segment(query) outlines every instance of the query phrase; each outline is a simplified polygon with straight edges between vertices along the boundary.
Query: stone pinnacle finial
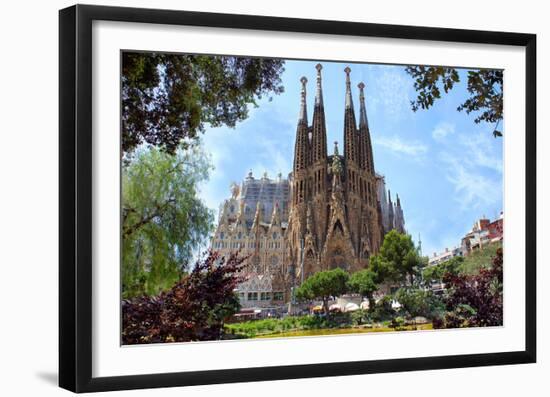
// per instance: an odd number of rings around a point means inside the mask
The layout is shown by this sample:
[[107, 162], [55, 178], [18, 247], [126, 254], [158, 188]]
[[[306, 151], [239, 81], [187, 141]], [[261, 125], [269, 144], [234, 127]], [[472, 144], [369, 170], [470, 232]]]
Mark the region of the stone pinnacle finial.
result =
[[321, 84], [322, 77], [321, 76], [322, 65], [319, 62], [315, 67], [317, 70], [317, 78], [316, 82], [317, 82], [316, 92], [315, 101], [315, 105], [323, 105], [322, 87]]
[[361, 81], [358, 85], [359, 91], [360, 91], [359, 95], [360, 103], [360, 126], [367, 127], [368, 129], [368, 123], [366, 111], [364, 92], [365, 84]]
[[342, 173], [343, 169], [343, 166], [339, 155], [338, 146], [338, 142], [336, 141], [333, 143], [335, 144], [334, 149], [334, 155], [332, 161], [331, 169], [333, 174], [335, 177], [334, 182], [340, 181], [339, 180], [339, 178]]
[[306, 86], [308, 79], [304, 76], [299, 80], [302, 84], [301, 95], [301, 101], [300, 112], [299, 121], [308, 123], [307, 122], [307, 115], [306, 94]]
[[351, 108], [352, 106], [351, 86], [350, 79], [350, 74], [351, 70], [348, 66], [343, 70], [346, 74], [346, 88], [345, 107], [347, 108]]
[[362, 82], [361, 81], [358, 85], [358, 87], [360, 91], [360, 98], [363, 99], [364, 99], [364, 92], [365, 84]]

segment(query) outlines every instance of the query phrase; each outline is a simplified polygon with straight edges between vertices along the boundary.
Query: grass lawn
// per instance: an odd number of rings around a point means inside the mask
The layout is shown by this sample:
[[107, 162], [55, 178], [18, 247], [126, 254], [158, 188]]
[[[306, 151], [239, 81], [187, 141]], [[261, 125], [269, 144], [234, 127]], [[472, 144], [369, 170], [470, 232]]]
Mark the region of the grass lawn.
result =
[[[352, 328], [335, 328], [321, 329], [301, 330], [273, 333], [262, 335], [258, 335], [254, 338], [274, 338], [289, 337], [312, 336], [334, 335], [349, 334], [371, 333], [384, 332], [396, 332], [395, 328], [388, 327], [384, 327], [363, 328], [354, 327]], [[429, 330], [433, 329], [432, 325], [430, 322], [429, 324], [416, 325], [416, 330]], [[397, 332], [414, 330], [413, 326], [407, 326], [399, 329]]]
[[[305, 316], [288, 317], [280, 319], [268, 319], [248, 321], [239, 323], [225, 324], [226, 339], [241, 338], [304, 336], [325, 335], [396, 331], [396, 329], [389, 327], [389, 321], [387, 321], [373, 325], [356, 325], [348, 320], [351, 318], [342, 314], [327, 319], [311, 315]], [[417, 325], [417, 329], [432, 329], [432, 323]], [[412, 330], [412, 326], [400, 327], [399, 331]]]
[[478, 273], [480, 269], [490, 267], [492, 264], [493, 257], [495, 257], [497, 249], [502, 248], [502, 242], [496, 242], [483, 247], [483, 248], [472, 253], [465, 258], [464, 262], [461, 266], [461, 272], [468, 274], [474, 274]]

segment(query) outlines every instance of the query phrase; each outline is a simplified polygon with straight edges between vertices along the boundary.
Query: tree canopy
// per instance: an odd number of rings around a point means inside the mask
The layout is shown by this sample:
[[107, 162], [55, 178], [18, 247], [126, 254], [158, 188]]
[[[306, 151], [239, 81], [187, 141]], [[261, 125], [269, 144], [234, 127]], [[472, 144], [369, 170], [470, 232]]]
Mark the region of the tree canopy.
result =
[[369, 301], [369, 311], [373, 311], [375, 302], [373, 296], [374, 292], [378, 290], [378, 285], [376, 282], [377, 274], [369, 268], [355, 272], [351, 275], [348, 284], [349, 290], [359, 294], [363, 297], [367, 297]]
[[440, 313], [444, 311], [444, 306], [438, 298], [434, 296], [432, 292], [423, 288], [405, 287], [396, 291], [395, 298], [402, 306], [409, 316], [413, 318], [417, 316], [433, 317], [435, 315], [440, 315]]
[[307, 278], [297, 290], [296, 293], [297, 298], [301, 300], [308, 300], [319, 299], [323, 301], [323, 305], [326, 315], [329, 312], [328, 301], [331, 297], [335, 297], [344, 294], [347, 290], [347, 283], [350, 275], [342, 269], [336, 267], [336, 269], [318, 272]]
[[442, 282], [444, 276], [448, 273], [455, 275], [459, 273], [464, 262], [464, 257], [460, 256], [457, 256], [436, 265], [426, 267], [422, 271], [422, 276], [423, 280], [427, 283], [434, 281], [438, 282]]
[[214, 127], [222, 125], [233, 127], [248, 116], [248, 105], [256, 105], [256, 100], [267, 94], [284, 92], [280, 77], [284, 69], [284, 61], [276, 59], [242, 57], [132, 52], [122, 52], [122, 148], [124, 153], [130, 153], [143, 143], [157, 147], [168, 153], [174, 153], [180, 144], [187, 146], [196, 140], [198, 134], [204, 130], [206, 123]]
[[[457, 107], [457, 111], [475, 112], [476, 116], [473, 122], [478, 123], [482, 122], [497, 123], [492, 133], [495, 137], [502, 136], [502, 132], [498, 129], [499, 122], [503, 119], [503, 71], [491, 69], [468, 70], [467, 89], [470, 95], [462, 104]], [[436, 100], [441, 98], [442, 92], [447, 93], [461, 80], [457, 69], [439, 66], [420, 66], [408, 66], [405, 70], [414, 80], [414, 87], [418, 94], [417, 99], [411, 102], [412, 110], [427, 109], [433, 106]]]
[[200, 182], [207, 180], [211, 167], [209, 158], [201, 149], [199, 145], [192, 148], [178, 151], [172, 156], [155, 148], [140, 148], [129, 163], [123, 166], [122, 173], [122, 265], [123, 297], [130, 297], [146, 293], [154, 295], [165, 289], [169, 288], [178, 280], [186, 266], [212, 229], [213, 214], [197, 196], [197, 189]]
[[375, 282], [380, 283], [385, 281], [396, 282], [406, 282], [408, 278], [409, 284], [412, 284], [417, 273], [424, 265], [425, 261], [418, 253], [410, 236], [406, 234], [402, 234], [394, 230], [392, 230], [385, 235], [384, 240], [379, 253], [370, 258], [370, 267], [377, 276]]

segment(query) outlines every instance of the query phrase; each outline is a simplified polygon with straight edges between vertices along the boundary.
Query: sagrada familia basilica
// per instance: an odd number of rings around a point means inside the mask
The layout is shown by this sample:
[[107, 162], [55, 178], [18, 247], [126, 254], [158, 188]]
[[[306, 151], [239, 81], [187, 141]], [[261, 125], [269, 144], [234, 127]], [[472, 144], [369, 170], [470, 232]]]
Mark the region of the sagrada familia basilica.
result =
[[315, 272], [339, 267], [352, 273], [368, 266], [370, 257], [379, 251], [384, 235], [392, 229], [405, 233], [404, 218], [399, 195], [393, 203], [389, 190], [387, 196], [384, 177], [375, 172], [372, 144], [365, 103], [364, 84], [359, 83], [359, 120], [357, 124], [352, 95], [349, 66], [345, 70], [345, 99], [343, 137], [343, 156], [335, 141], [332, 155], [328, 153], [322, 85], [322, 65], [318, 64], [313, 115], [311, 125], [308, 120], [306, 91], [308, 78], [302, 77], [301, 102], [296, 134], [293, 169], [286, 180], [280, 173], [275, 180], [268, 177], [255, 178], [251, 171], [240, 185], [232, 184], [230, 197], [221, 206], [218, 225], [212, 240], [212, 248], [225, 254], [238, 249], [249, 258], [246, 268], [247, 280], [238, 287], [242, 307], [269, 307], [290, 300], [290, 290]]

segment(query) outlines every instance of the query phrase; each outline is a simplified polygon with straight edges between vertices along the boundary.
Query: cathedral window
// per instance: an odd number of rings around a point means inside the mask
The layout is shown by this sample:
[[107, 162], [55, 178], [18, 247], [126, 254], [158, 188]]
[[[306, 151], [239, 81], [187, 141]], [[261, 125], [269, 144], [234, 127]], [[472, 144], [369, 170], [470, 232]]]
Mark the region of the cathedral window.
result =
[[257, 301], [258, 299], [258, 293], [256, 292], [248, 292], [247, 300], [252, 301]]

